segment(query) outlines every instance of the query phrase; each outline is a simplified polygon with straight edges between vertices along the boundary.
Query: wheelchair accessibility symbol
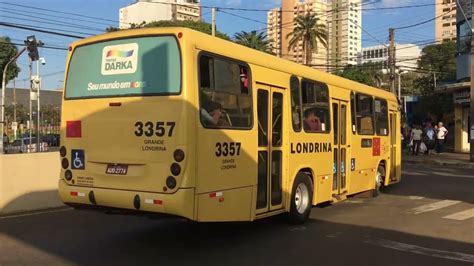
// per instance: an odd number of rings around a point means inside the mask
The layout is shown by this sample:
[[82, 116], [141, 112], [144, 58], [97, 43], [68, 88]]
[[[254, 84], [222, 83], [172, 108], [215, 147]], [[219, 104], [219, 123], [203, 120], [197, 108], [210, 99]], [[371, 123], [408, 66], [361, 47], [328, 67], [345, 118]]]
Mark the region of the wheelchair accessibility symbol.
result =
[[84, 170], [85, 168], [85, 155], [84, 150], [76, 150], [72, 149], [71, 154], [72, 158], [71, 159], [72, 163], [71, 168], [73, 169], [80, 170]]

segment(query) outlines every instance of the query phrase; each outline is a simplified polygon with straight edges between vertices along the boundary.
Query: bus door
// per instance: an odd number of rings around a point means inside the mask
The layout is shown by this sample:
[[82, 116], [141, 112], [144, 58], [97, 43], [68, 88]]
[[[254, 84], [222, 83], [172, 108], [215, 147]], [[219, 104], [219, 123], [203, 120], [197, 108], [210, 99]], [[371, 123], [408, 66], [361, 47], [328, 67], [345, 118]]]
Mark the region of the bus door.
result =
[[398, 157], [397, 152], [398, 145], [397, 144], [397, 139], [401, 139], [400, 138], [399, 134], [401, 134], [400, 130], [398, 130], [397, 123], [398, 118], [397, 113], [391, 110], [389, 111], [390, 127], [390, 177], [389, 181], [392, 182], [397, 182], [398, 180], [399, 173], [400, 169], [398, 165], [397, 164]]
[[333, 178], [332, 195], [335, 200], [340, 200], [345, 198], [340, 196], [347, 193], [347, 177], [350, 154], [350, 146], [347, 139], [348, 125], [347, 121], [348, 109], [348, 105], [346, 101], [335, 99], [333, 99], [332, 104], [333, 126], [334, 130], [333, 149]]
[[283, 160], [282, 150], [283, 144], [283, 135], [283, 124], [284, 90], [282, 89], [258, 84], [257, 99], [258, 135], [258, 170], [257, 185], [256, 208], [256, 214], [259, 214], [278, 209], [283, 208], [282, 182]]

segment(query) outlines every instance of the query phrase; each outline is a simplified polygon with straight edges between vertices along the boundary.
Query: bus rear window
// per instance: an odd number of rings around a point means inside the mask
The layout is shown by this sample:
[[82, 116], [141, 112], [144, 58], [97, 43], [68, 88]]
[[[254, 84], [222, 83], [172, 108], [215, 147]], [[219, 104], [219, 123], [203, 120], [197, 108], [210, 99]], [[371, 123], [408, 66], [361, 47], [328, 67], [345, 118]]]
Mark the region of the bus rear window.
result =
[[76, 48], [70, 61], [67, 76], [65, 99], [86, 98], [132, 96], [179, 94], [181, 85], [181, 63], [179, 47], [175, 38], [171, 36], [155, 36], [147, 37], [122, 39], [91, 44]]

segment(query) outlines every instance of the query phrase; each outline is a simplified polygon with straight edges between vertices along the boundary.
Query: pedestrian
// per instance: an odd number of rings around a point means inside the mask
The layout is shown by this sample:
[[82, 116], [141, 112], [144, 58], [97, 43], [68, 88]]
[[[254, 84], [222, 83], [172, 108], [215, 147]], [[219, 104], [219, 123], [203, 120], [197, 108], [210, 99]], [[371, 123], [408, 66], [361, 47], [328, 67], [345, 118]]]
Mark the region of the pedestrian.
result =
[[424, 131], [424, 141], [426, 145], [427, 149], [426, 154], [429, 155], [435, 147], [435, 135], [436, 135], [435, 131], [432, 126], [431, 122], [427, 122]]
[[445, 138], [448, 133], [448, 130], [443, 126], [443, 122], [439, 122], [437, 126], [436, 136], [437, 138], [437, 150], [438, 154], [442, 154], [444, 151], [444, 144]]
[[415, 125], [411, 132], [411, 141], [413, 141], [413, 146], [412, 155], [418, 155], [419, 153], [420, 147], [422, 140], [423, 131], [421, 129], [419, 125]]

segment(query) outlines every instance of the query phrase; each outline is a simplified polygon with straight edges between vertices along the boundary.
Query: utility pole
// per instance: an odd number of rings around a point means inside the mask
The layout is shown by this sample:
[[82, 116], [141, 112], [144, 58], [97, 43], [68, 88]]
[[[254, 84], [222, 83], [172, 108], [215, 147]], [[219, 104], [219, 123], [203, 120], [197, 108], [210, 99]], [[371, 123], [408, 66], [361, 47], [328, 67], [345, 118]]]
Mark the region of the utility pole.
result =
[[18, 139], [17, 138], [18, 125], [17, 120], [17, 109], [16, 92], [16, 78], [14, 78], [13, 83], [13, 106], [14, 110], [13, 115], [13, 121], [12, 125], [14, 133], [14, 140]]
[[212, 18], [212, 36], [215, 36], [216, 30], [216, 14], [217, 8], [213, 7], [211, 8]]
[[388, 62], [390, 73], [390, 84], [391, 92], [395, 94], [395, 54], [394, 35], [394, 28], [389, 28], [389, 47]]
[[[474, 34], [474, 32], [471, 26], [471, 79], [470, 98], [470, 128], [467, 129], [470, 131], [470, 161], [474, 163], [474, 84], [473, 80], [474, 76], [474, 38], [472, 38]], [[471, 18], [473, 18], [474, 16], [474, 0], [471, 0]], [[468, 20], [465, 21], [468, 22]]]

